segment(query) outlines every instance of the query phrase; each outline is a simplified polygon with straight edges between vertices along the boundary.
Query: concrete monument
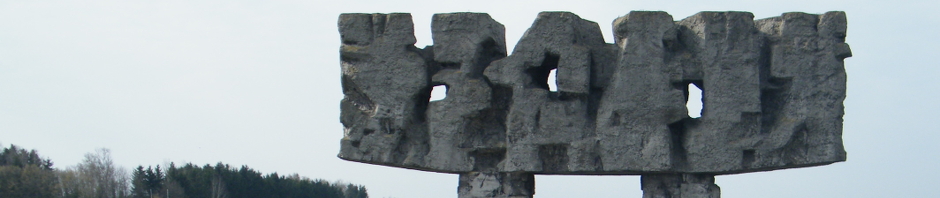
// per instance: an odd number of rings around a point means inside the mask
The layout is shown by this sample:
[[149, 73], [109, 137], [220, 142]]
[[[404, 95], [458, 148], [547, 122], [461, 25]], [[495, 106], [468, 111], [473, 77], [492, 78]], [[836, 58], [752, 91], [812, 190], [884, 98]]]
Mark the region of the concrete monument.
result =
[[[757, 20], [749, 12], [702, 12], [676, 22], [666, 12], [634, 11], [613, 21], [614, 44], [605, 42], [598, 24], [567, 12], [542, 12], [508, 55], [503, 26], [485, 13], [447, 13], [432, 16], [433, 45], [417, 49], [411, 14], [341, 14], [338, 24], [342, 42], [340, 49], [343, 93], [341, 121], [345, 129], [339, 158], [351, 161], [460, 175], [458, 193], [460, 198], [493, 197], [532, 197], [534, 193], [534, 174], [578, 175], [641, 175], [644, 197], [719, 197], [719, 187], [713, 183], [715, 175], [732, 174], [825, 165], [846, 160], [841, 135], [846, 76], [842, 60], [852, 54], [846, 42], [846, 18], [844, 12], [828, 12], [824, 14], [785, 13], [781, 16]], [[697, 119], [687, 116], [688, 86], [702, 89], [703, 115]], [[448, 91], [444, 100], [428, 101], [433, 86], [445, 85]], [[556, 70], [557, 91], [550, 91], [547, 82], [551, 70]]]

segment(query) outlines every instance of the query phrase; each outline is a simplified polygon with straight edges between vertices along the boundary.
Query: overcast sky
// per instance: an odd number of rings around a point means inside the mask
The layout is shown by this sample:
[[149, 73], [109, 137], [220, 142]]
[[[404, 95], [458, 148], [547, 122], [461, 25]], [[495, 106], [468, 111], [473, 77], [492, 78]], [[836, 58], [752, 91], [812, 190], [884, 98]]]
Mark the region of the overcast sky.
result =
[[[127, 168], [172, 162], [201, 164], [221, 162], [237, 166], [246, 165], [262, 172], [295, 173], [310, 177], [364, 184], [372, 197], [421, 198], [457, 197], [457, 176], [348, 162], [336, 158], [343, 132], [339, 119], [340, 81], [338, 15], [345, 12], [412, 12], [419, 47], [432, 44], [429, 25], [432, 13], [457, 12], [485, 12], [505, 25], [507, 42], [514, 45], [539, 11], [569, 11], [600, 24], [607, 41], [611, 43], [610, 21], [633, 10], [663, 10], [679, 20], [701, 11], [750, 11], [759, 19], [794, 11], [818, 13], [834, 10], [846, 11], [848, 19], [848, 41], [855, 56], [844, 60], [848, 76], [848, 95], [845, 101], [844, 139], [849, 161], [828, 166], [716, 177], [724, 198], [777, 197], [940, 197], [940, 132], [937, 128], [940, 66], [936, 58], [940, 49], [940, 3], [936, 1], [822, 1], [818, 0], [734, 1], [658, 1], [651, 3], [628, 1], [537, 1], [531, 4], [512, 1], [414, 1], [410, 2], [368, 1], [321, 2], [313, 1], [173, 1], [25, 1], [1, 0], [0, 5], [0, 146], [13, 144], [37, 150], [63, 168], [80, 162], [84, 154], [100, 147], [109, 148], [116, 163]], [[597, 197], [641, 197], [639, 176], [536, 176], [536, 198]]]

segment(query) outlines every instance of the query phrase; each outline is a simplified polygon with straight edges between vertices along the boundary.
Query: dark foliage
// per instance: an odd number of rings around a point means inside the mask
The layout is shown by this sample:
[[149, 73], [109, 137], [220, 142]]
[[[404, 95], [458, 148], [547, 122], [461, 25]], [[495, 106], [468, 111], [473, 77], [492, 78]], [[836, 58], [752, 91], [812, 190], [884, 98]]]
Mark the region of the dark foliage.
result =
[[42, 169], [49, 170], [53, 170], [52, 167], [53, 164], [51, 160], [40, 158], [36, 150], [32, 150], [28, 151], [24, 149], [19, 148], [15, 145], [11, 145], [10, 148], [4, 148], [2, 152], [0, 152], [0, 166], [16, 166], [22, 168], [29, 166], [36, 166]]
[[187, 164], [177, 168], [173, 163], [166, 171], [166, 179], [179, 186], [187, 197], [234, 198], [271, 197], [292, 198], [368, 198], [365, 187], [351, 184], [335, 184], [322, 180], [313, 180], [296, 175], [282, 176], [275, 173], [265, 175], [246, 166], [235, 168], [225, 164], [219, 163], [214, 166], [207, 164], [201, 167], [193, 164]]
[[4, 148], [0, 155], [0, 197], [4, 198], [9, 197], [53, 197], [55, 192], [56, 180], [55, 173], [52, 168], [52, 163], [50, 160], [41, 158], [35, 150], [27, 151], [12, 144], [9, 148]]
[[[189, 163], [179, 167], [171, 163], [169, 167], [153, 166], [139, 166], [132, 170], [129, 182], [124, 171], [120, 169], [114, 169], [106, 150], [100, 155], [92, 154], [86, 155], [86, 161], [73, 168], [58, 170], [52, 168], [52, 161], [41, 157], [34, 149], [29, 151], [13, 145], [0, 151], [0, 198], [39, 197], [72, 197], [77, 198], [92, 197], [141, 198], [243, 198], [268, 197], [291, 198], [369, 198], [364, 186], [338, 182], [331, 183], [320, 179], [311, 179], [294, 174], [286, 176], [275, 173], [263, 174], [246, 166], [236, 168], [220, 162], [214, 166], [208, 164], [200, 166]], [[112, 182], [109, 188], [99, 188], [102, 182]]]
[[132, 174], [132, 178], [131, 182], [132, 186], [132, 197], [137, 198], [164, 197], [167, 191], [164, 191], [165, 177], [159, 165], [154, 168], [149, 166], [145, 170], [142, 165], [137, 167]]

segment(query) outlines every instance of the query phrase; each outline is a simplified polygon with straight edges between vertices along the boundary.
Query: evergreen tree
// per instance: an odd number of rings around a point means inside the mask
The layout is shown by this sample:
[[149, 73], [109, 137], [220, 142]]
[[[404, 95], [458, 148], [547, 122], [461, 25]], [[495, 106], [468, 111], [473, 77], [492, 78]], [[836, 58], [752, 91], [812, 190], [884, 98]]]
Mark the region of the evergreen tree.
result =
[[42, 169], [49, 170], [53, 170], [52, 167], [53, 164], [51, 160], [41, 158], [36, 150], [32, 150], [28, 151], [11, 144], [9, 148], [4, 148], [2, 152], [0, 152], [0, 166], [16, 166], [22, 168], [28, 166], [36, 166]]
[[352, 184], [348, 184], [344, 192], [345, 198], [368, 198], [367, 192], [364, 186], [356, 185]]
[[52, 197], [56, 195], [55, 191], [57, 183], [51, 160], [41, 158], [36, 150], [28, 151], [11, 144], [10, 148], [4, 148], [0, 154], [0, 197], [4, 198], [9, 197]]
[[239, 198], [264, 197], [303, 198], [368, 198], [365, 187], [351, 184], [339, 183], [332, 183], [322, 180], [312, 180], [308, 178], [303, 178], [295, 174], [287, 177], [274, 173], [263, 175], [259, 172], [244, 165], [237, 169], [225, 164], [219, 163], [214, 166], [207, 164], [201, 167], [191, 164], [178, 167], [171, 165], [166, 171], [166, 181], [171, 181], [182, 189], [186, 197]]
[[134, 171], [132, 175], [132, 191], [131, 195], [135, 198], [150, 198], [149, 189], [150, 191], [147, 181], [147, 173], [142, 166], [138, 166]]

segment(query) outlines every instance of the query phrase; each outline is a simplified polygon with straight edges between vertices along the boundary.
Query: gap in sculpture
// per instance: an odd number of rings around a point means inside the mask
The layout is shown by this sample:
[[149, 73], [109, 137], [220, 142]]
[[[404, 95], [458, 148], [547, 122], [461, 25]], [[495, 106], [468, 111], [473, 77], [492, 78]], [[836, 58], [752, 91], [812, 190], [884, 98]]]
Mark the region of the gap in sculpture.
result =
[[[541, 12], [511, 53], [507, 53], [503, 26], [484, 13], [458, 13], [434, 14], [432, 21], [433, 45], [417, 49], [411, 14], [341, 14], [338, 24], [342, 42], [340, 52], [344, 98], [341, 102], [341, 121], [345, 129], [339, 157], [350, 161], [436, 172], [459, 174], [458, 195], [462, 198], [489, 197], [533, 197], [535, 174], [579, 175], [640, 175], [644, 197], [720, 197], [720, 191], [713, 176], [825, 165], [846, 160], [841, 137], [846, 81], [843, 59], [852, 55], [845, 41], [846, 21], [844, 12], [828, 12], [824, 14], [789, 13], [755, 21], [749, 12], [702, 12], [677, 22], [666, 12], [634, 11], [613, 21], [614, 44], [605, 42], [598, 24], [567, 12]], [[701, 118], [689, 117], [690, 89], [701, 89]], [[446, 97], [431, 101], [431, 91], [445, 88]]]
[[697, 118], [701, 117], [701, 112], [703, 108], [702, 103], [702, 90], [696, 86], [687, 86], [688, 98], [686, 102], [686, 106], [689, 113], [690, 118]]

